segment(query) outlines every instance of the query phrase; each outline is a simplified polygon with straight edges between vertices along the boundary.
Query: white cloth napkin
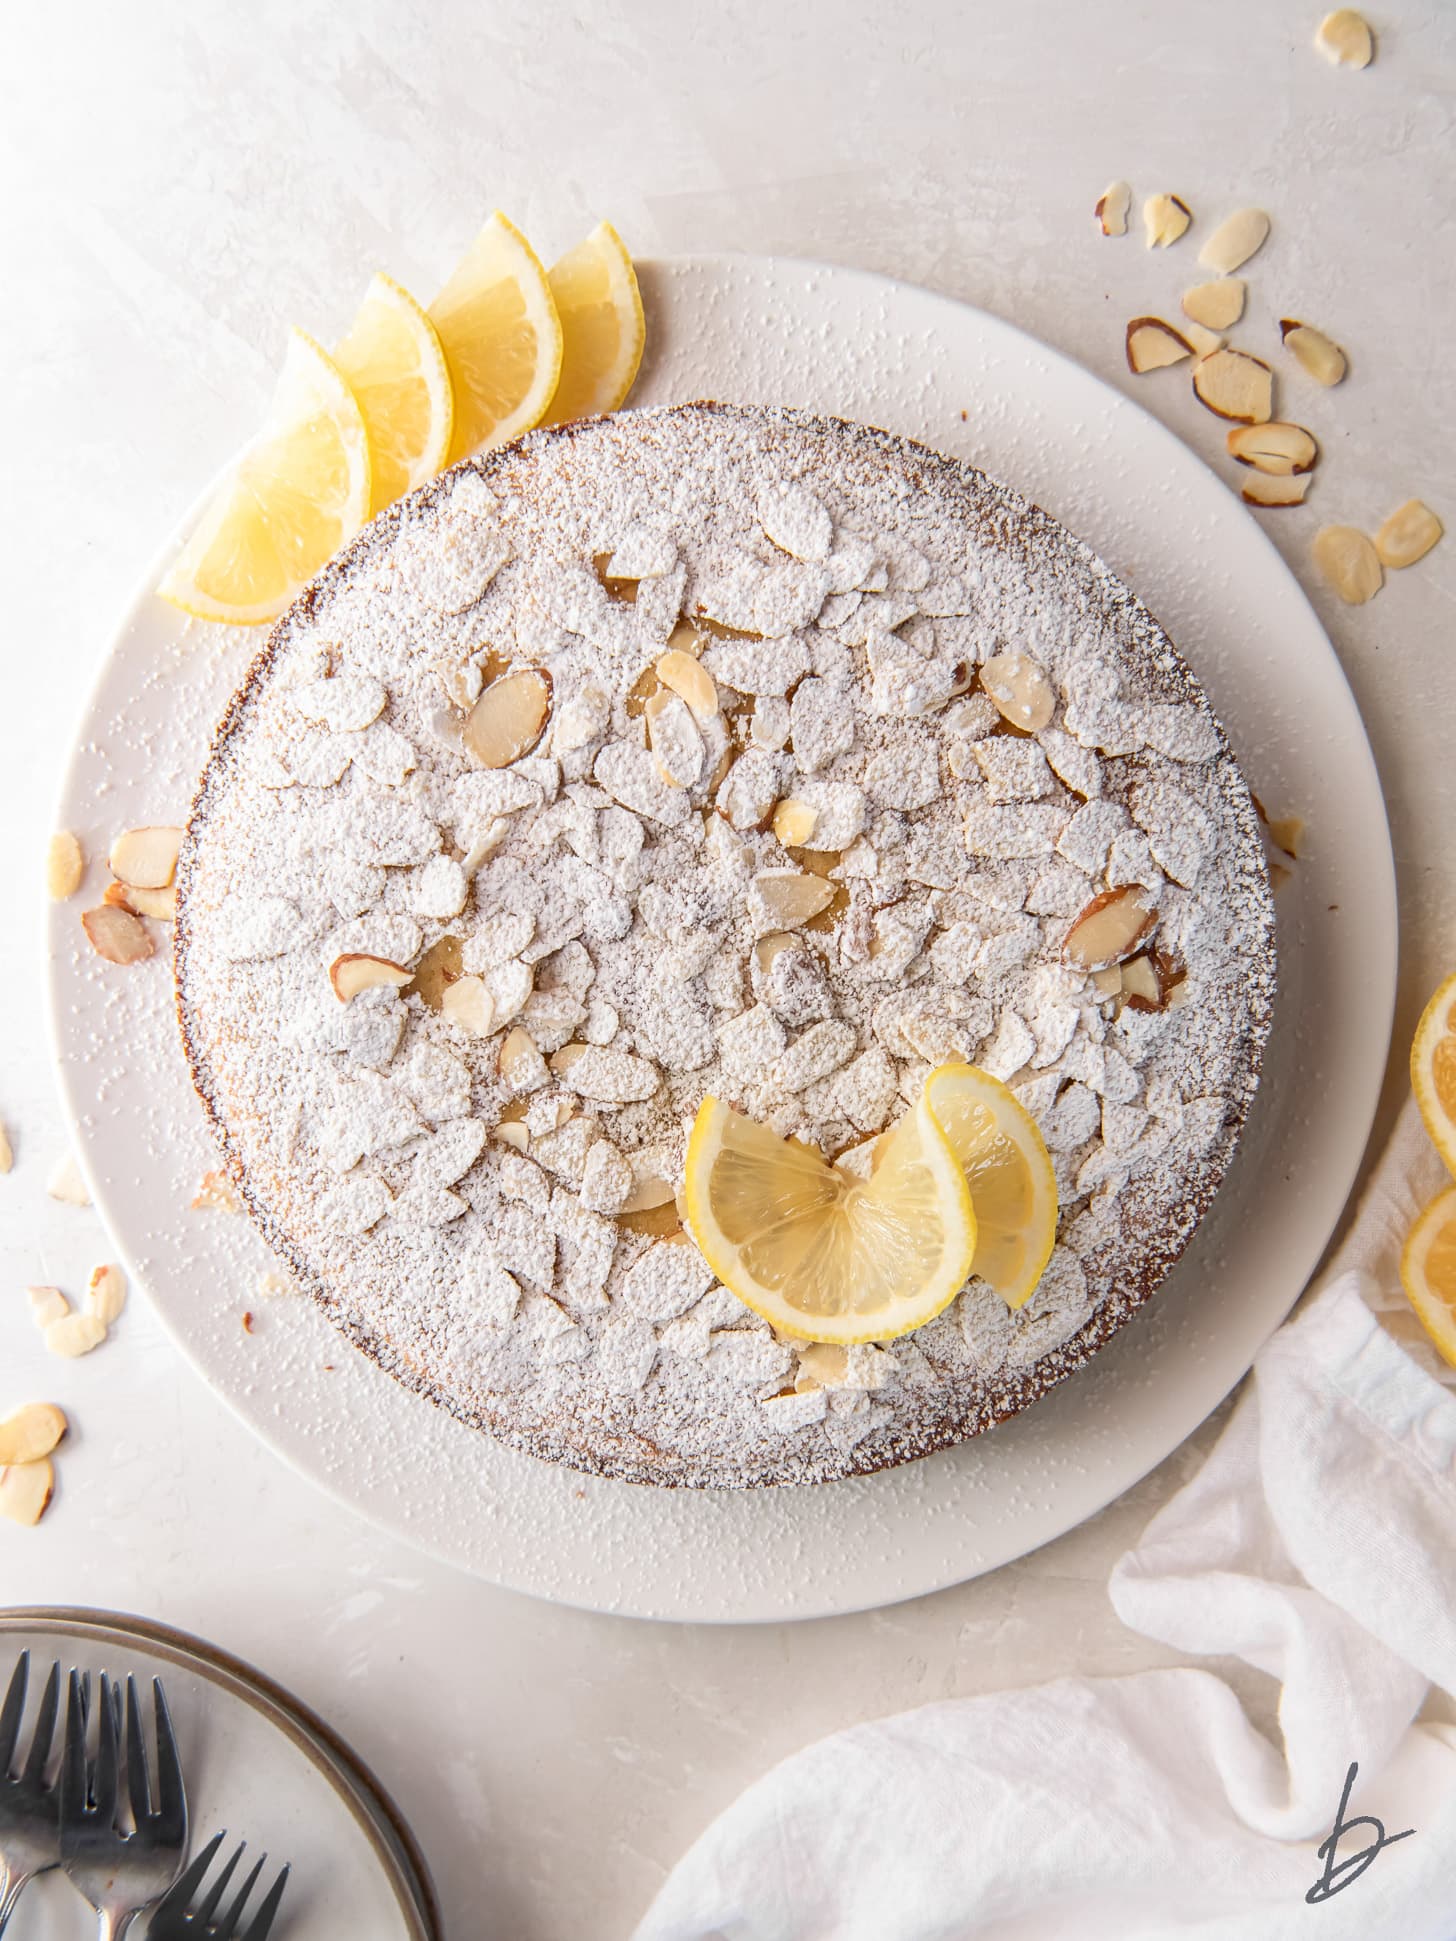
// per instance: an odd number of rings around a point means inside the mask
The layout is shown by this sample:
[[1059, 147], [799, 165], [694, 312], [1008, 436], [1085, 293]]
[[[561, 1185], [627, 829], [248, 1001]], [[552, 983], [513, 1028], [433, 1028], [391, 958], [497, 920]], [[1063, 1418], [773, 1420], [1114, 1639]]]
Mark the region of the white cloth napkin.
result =
[[[1397, 1277], [1400, 1240], [1446, 1176], [1409, 1107], [1366, 1194], [1352, 1233], [1319, 1290], [1269, 1343], [1209, 1460], [1113, 1569], [1109, 1595], [1125, 1624], [1186, 1654], [1232, 1654], [1280, 1681], [1281, 1750], [1254, 1728], [1221, 1678], [1194, 1667], [1048, 1685], [935, 1705], [835, 1735], [782, 1763], [715, 1822], [674, 1870], [634, 1941], [1164, 1941], [1195, 1933], [1201, 1941], [1451, 1941], [1456, 1935], [1456, 1726], [1415, 1722], [1430, 1684], [1456, 1694], [1456, 1375], [1433, 1354], [1407, 1310]], [[1352, 1761], [1360, 1768], [1343, 1817], [1374, 1816], [1394, 1840], [1359, 1870], [1333, 1871], [1371, 1847], [1377, 1829], [1355, 1824], [1326, 1851]], [[1327, 1874], [1338, 1890], [1313, 1905], [1305, 1897]]]

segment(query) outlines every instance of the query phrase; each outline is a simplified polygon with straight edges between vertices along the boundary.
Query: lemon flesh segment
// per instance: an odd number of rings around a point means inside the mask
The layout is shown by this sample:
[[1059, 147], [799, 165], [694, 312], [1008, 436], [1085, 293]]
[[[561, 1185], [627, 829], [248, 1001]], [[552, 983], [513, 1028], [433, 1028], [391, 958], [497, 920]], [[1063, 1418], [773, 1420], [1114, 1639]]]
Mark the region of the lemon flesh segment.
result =
[[161, 584], [161, 596], [197, 617], [235, 624], [255, 624], [274, 619], [362, 525], [369, 512], [371, 485], [367, 432], [357, 401], [335, 364], [310, 336], [293, 330], [265, 425], [244, 453]]
[[1456, 974], [1445, 980], [1428, 1003], [1416, 1031], [1411, 1056], [1411, 1076], [1413, 1089], [1428, 1133], [1450, 1171], [1456, 1175]]
[[449, 455], [454, 419], [452, 385], [442, 344], [426, 312], [402, 286], [381, 272], [374, 277], [346, 336], [332, 352], [360, 407], [368, 434], [372, 477], [372, 511], [377, 512], [437, 473]]
[[931, 1073], [925, 1083], [925, 1100], [946, 1136], [963, 1171], [975, 1209], [978, 1238], [970, 1273], [988, 1283], [1013, 1310], [1024, 1306], [1042, 1277], [1056, 1241], [1058, 1197], [1053, 1166], [1035, 1121], [1007, 1086], [978, 1067], [948, 1063]]
[[699, 1109], [688, 1147], [685, 1187], [688, 1226], [704, 1258], [723, 1284], [783, 1333], [841, 1345], [889, 1339], [924, 1325], [950, 1303], [965, 1282], [976, 1241], [976, 1219], [963, 1176], [948, 1142], [922, 1099], [884, 1139], [872, 1178], [859, 1181], [833, 1167], [812, 1149], [785, 1139], [711, 1096]]
[[550, 269], [549, 280], [561, 322], [564, 342], [562, 366], [557, 388], [543, 422], [549, 424], [617, 410], [624, 403], [636, 378], [645, 343], [645, 319], [633, 263], [617, 231], [605, 221]]
[[1441, 1356], [1456, 1367], [1456, 1184], [1443, 1190], [1422, 1212], [1412, 1229], [1402, 1254], [1401, 1278], [1410, 1302]]
[[546, 273], [526, 239], [499, 211], [490, 217], [428, 310], [444, 351], [454, 393], [454, 425], [449, 456], [454, 462], [484, 448], [499, 446], [533, 428], [542, 419], [556, 389], [562, 363], [562, 328]]

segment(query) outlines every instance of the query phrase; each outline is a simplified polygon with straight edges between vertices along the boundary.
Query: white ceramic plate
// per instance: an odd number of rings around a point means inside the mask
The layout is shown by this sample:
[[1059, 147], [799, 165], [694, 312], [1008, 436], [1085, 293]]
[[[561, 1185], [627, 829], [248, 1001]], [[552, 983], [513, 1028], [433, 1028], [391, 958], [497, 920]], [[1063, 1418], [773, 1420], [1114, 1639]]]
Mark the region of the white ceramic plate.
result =
[[[186, 1775], [193, 1852], [226, 1827], [219, 1863], [243, 1839], [249, 1847], [237, 1883], [265, 1851], [270, 1857], [251, 1904], [255, 1907], [284, 1860], [293, 1867], [275, 1928], [280, 1941], [321, 1941], [347, 1934], [351, 1941], [436, 1941], [438, 1930], [421, 1864], [405, 1845], [409, 1837], [370, 1773], [293, 1699], [240, 1662], [183, 1633], [103, 1611], [0, 1611], [0, 1687], [8, 1682], [15, 1659], [28, 1647], [31, 1654], [30, 1693], [21, 1736], [24, 1745], [52, 1659], [95, 1672], [134, 1673], [143, 1692], [154, 1674], [164, 1683]], [[61, 1874], [52, 1872], [30, 1884], [7, 1931], [7, 1941], [78, 1941], [94, 1932], [94, 1918]]]
[[[960, 1448], [879, 1476], [810, 1489], [734, 1494], [655, 1490], [593, 1479], [512, 1455], [390, 1382], [304, 1302], [255, 1298], [267, 1252], [242, 1220], [188, 1209], [211, 1155], [176, 1042], [167, 962], [117, 971], [83, 946], [75, 903], [55, 909], [51, 937], [53, 1020], [61, 1079], [86, 1174], [119, 1247], [186, 1352], [235, 1410], [306, 1475], [401, 1536], [491, 1581], [608, 1612], [702, 1621], [766, 1621], [852, 1611], [922, 1594], [995, 1567], [1070, 1529], [1129, 1487], [1182, 1441], [1233, 1387], [1302, 1289], [1334, 1228], [1361, 1159], [1387, 1054], [1397, 953], [1394, 876], [1382, 797], [1362, 724], [1336, 657], [1298, 586], [1237, 497], [1170, 433], [1095, 378], [1002, 322], [950, 300], [866, 274], [774, 259], [696, 258], [641, 265], [650, 352], [635, 399], [646, 404], [703, 397], [824, 409], [916, 437], [1009, 480], [1099, 550], [1163, 621], [1205, 684], [1256, 789], [1275, 809], [1298, 809], [1310, 823], [1310, 852], [1281, 898], [1281, 997], [1266, 1075], [1238, 1161], [1194, 1244], [1155, 1300], [1085, 1370], [1023, 1416]], [[83, 723], [58, 818], [99, 855], [120, 827], [184, 818], [211, 731], [262, 638], [192, 628], [145, 591], [119, 628]], [[244, 1307], [260, 1311], [254, 1335], [239, 1325]]]

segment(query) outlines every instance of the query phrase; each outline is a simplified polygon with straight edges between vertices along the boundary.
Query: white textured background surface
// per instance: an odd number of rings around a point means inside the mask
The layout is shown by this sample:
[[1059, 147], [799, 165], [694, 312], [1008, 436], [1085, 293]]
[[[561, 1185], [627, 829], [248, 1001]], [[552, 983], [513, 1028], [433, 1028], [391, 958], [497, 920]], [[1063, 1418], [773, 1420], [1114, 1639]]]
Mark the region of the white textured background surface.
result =
[[[37, 869], [62, 756], [109, 624], [159, 537], [257, 418], [288, 321], [334, 336], [376, 263], [427, 293], [490, 205], [504, 205], [549, 258], [604, 212], [642, 253], [723, 248], [817, 256], [903, 275], [999, 312], [1122, 384], [1121, 324], [1193, 280], [1192, 236], [1172, 259], [1095, 238], [1087, 210], [1110, 177], [1181, 193], [1201, 216], [1256, 200], [1272, 212], [1277, 236], [1251, 268], [1254, 338], [1282, 311], [1325, 323], [1352, 355], [1347, 385], [1301, 401], [1327, 452], [1309, 510], [1266, 516], [1324, 616], [1363, 707], [1388, 791], [1404, 907], [1398, 1048], [1438, 974], [1456, 964], [1456, 653], [1452, 541], [1358, 613], [1338, 608], [1306, 571], [1308, 537], [1321, 520], [1371, 522], [1412, 492], [1456, 520], [1449, 316], [1455, 181], [1456, 12], [1435, 3], [1372, 11], [1381, 54], [1366, 74], [1333, 72], [1308, 47], [1321, 6], [1230, 0], [1216, 10], [1160, 4], [799, 0], [797, 5], [610, 4], [584, 13], [521, 0], [107, 7], [91, 1], [9, 23], [0, 104], [6, 274], [0, 333], [9, 404], [0, 518], [6, 549], [0, 847], [14, 891], [0, 966], [0, 1113], [16, 1133], [17, 1169], [0, 1187], [0, 1408], [48, 1392], [74, 1412], [60, 1503], [37, 1533], [0, 1526], [0, 1602], [75, 1601], [136, 1608], [194, 1628], [264, 1665], [331, 1717], [377, 1767], [417, 1825], [441, 1886], [451, 1934], [623, 1937], [669, 1863], [711, 1813], [777, 1756], [838, 1725], [922, 1701], [1076, 1670], [1127, 1671], [1155, 1655], [1114, 1623], [1102, 1588], [1108, 1564], [1197, 1457], [1208, 1431], [1092, 1525], [991, 1579], [877, 1616], [739, 1633], [651, 1628], [537, 1606], [424, 1563], [293, 1480], [209, 1399], [138, 1302], [105, 1353], [66, 1367], [42, 1357], [18, 1291], [29, 1280], [79, 1281], [104, 1244], [91, 1217], [46, 1202], [41, 1184], [62, 1139], [42, 1042]], [[1181, 384], [1146, 381], [1136, 394], [1211, 457], [1222, 439]]]

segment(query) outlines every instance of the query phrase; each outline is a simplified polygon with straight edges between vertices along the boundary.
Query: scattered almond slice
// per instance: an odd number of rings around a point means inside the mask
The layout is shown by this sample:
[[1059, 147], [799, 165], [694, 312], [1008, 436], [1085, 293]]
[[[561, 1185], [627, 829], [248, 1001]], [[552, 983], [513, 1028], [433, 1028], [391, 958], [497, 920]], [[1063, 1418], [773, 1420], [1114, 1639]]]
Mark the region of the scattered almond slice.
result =
[[67, 1432], [67, 1419], [61, 1409], [51, 1403], [33, 1403], [23, 1407], [0, 1424], [0, 1468], [33, 1463], [49, 1455]]
[[1303, 427], [1284, 421], [1273, 420], [1253, 425], [1236, 425], [1227, 435], [1226, 444], [1229, 452], [1239, 463], [1271, 475], [1284, 477], [1310, 472], [1318, 461], [1319, 449], [1313, 436]]
[[1438, 517], [1420, 499], [1409, 499], [1389, 516], [1374, 535], [1374, 546], [1381, 563], [1387, 568], [1402, 569], [1415, 563], [1426, 555], [1442, 537], [1444, 529]]
[[1131, 200], [1131, 189], [1127, 182], [1119, 180], [1111, 183], [1098, 199], [1094, 209], [1094, 216], [1104, 236], [1121, 236], [1126, 233]]
[[1310, 479], [1308, 474], [1276, 475], [1259, 472], [1246, 478], [1241, 485], [1241, 497], [1245, 504], [1266, 509], [1281, 508], [1300, 505], [1304, 502]]
[[64, 1358], [76, 1358], [88, 1353], [106, 1339], [107, 1325], [95, 1315], [88, 1312], [73, 1312], [48, 1324], [44, 1331], [45, 1346], [51, 1353]]
[[1158, 920], [1156, 911], [1150, 907], [1140, 886], [1116, 886], [1099, 894], [1079, 914], [1068, 933], [1063, 946], [1064, 957], [1091, 973], [1107, 968], [1129, 957], [1154, 929]]
[[1210, 330], [1193, 320], [1185, 320], [1182, 331], [1196, 358], [1201, 359], [1224, 347], [1226, 339], [1217, 332]]
[[1323, 386], [1332, 387], [1341, 382], [1347, 373], [1347, 361], [1343, 352], [1323, 331], [1294, 319], [1284, 318], [1280, 320], [1281, 339], [1307, 373]]
[[1120, 971], [1121, 991], [1125, 1002], [1132, 1010], [1149, 1012], [1162, 1010], [1164, 998], [1162, 983], [1153, 960], [1148, 954], [1142, 953], [1122, 964]]
[[1160, 194], [1146, 200], [1142, 206], [1147, 248], [1168, 247], [1174, 243], [1185, 233], [1191, 221], [1191, 213], [1186, 205], [1179, 197], [1169, 194]]
[[1216, 228], [1200, 250], [1198, 260], [1204, 266], [1223, 276], [1239, 268], [1261, 248], [1270, 231], [1270, 219], [1263, 210], [1246, 208], [1235, 212]]
[[1306, 825], [1302, 817], [1292, 815], [1287, 817], [1265, 819], [1267, 831], [1270, 841], [1293, 861], [1298, 859], [1300, 845]]
[[539, 670], [527, 669], [505, 674], [486, 688], [474, 705], [461, 733], [464, 745], [473, 758], [488, 769], [504, 768], [530, 752], [542, 735], [550, 711], [551, 685], [549, 677]]
[[48, 895], [55, 901], [65, 901], [79, 889], [84, 875], [84, 856], [78, 839], [71, 831], [63, 830], [52, 835], [47, 848], [46, 877]]
[[1371, 32], [1363, 16], [1354, 8], [1342, 8], [1325, 15], [1316, 31], [1314, 45], [1332, 64], [1349, 66], [1358, 70], [1368, 66], [1373, 58], [1374, 48]]
[[52, 1498], [54, 1490], [54, 1470], [47, 1457], [36, 1461], [0, 1469], [0, 1516], [23, 1526], [34, 1526], [39, 1522]]
[[1313, 542], [1315, 564], [1329, 585], [1346, 604], [1365, 604], [1383, 585], [1383, 573], [1380, 558], [1373, 543], [1365, 533], [1351, 526], [1335, 525], [1321, 528]]
[[1126, 327], [1126, 358], [1129, 370], [1138, 375], [1174, 364], [1191, 355], [1193, 348], [1186, 337], [1160, 318], [1147, 316], [1132, 319]]
[[32, 1318], [36, 1325], [43, 1330], [52, 1322], [70, 1313], [70, 1304], [60, 1289], [52, 1286], [30, 1286], [26, 1291]]
[[177, 891], [175, 883], [162, 889], [143, 888], [116, 881], [107, 886], [103, 896], [103, 903], [125, 910], [138, 917], [149, 917], [163, 921], [175, 920], [177, 904]]
[[1192, 379], [1195, 396], [1215, 415], [1244, 424], [1264, 423], [1273, 417], [1273, 376], [1269, 365], [1247, 353], [1226, 347], [1199, 361], [1194, 367]]
[[817, 809], [811, 804], [789, 797], [780, 801], [774, 812], [772, 827], [775, 838], [786, 848], [807, 846], [819, 818]]
[[96, 953], [110, 963], [125, 966], [150, 958], [154, 949], [152, 939], [140, 919], [127, 910], [107, 903], [82, 914], [81, 922], [87, 938]]
[[127, 1295], [127, 1285], [124, 1273], [117, 1264], [107, 1263], [93, 1268], [88, 1280], [85, 1298], [85, 1310], [108, 1328], [119, 1317], [125, 1306]]
[[139, 889], [163, 889], [173, 882], [183, 831], [179, 828], [164, 826], [147, 826], [126, 831], [115, 839], [108, 854], [108, 865], [115, 879]]
[[712, 676], [693, 655], [675, 647], [664, 652], [655, 663], [655, 674], [663, 684], [681, 697], [699, 721], [709, 720], [719, 712], [719, 699], [716, 684]]
[[482, 977], [474, 975], [458, 977], [444, 988], [440, 1006], [441, 1013], [471, 1036], [488, 1037], [494, 1029], [496, 1003]]
[[66, 1153], [54, 1165], [47, 1179], [46, 1189], [48, 1196], [62, 1203], [83, 1207], [91, 1205], [91, 1196], [74, 1158]]
[[1214, 331], [1224, 331], [1236, 324], [1243, 315], [1247, 286], [1243, 279], [1229, 277], [1203, 283], [1188, 290], [1181, 299], [1181, 307], [1188, 318]]
[[366, 953], [343, 953], [334, 960], [329, 969], [329, 977], [336, 996], [345, 1004], [366, 990], [385, 986], [400, 988], [414, 981], [414, 971], [391, 960]]
[[2, 1121], [0, 1123], [0, 1175], [8, 1174], [12, 1170], [13, 1164], [13, 1149], [8, 1130]]
[[220, 1169], [213, 1169], [205, 1173], [197, 1191], [190, 1203], [191, 1209], [214, 1211], [230, 1214], [240, 1214], [243, 1210], [242, 1203], [228, 1175]]

